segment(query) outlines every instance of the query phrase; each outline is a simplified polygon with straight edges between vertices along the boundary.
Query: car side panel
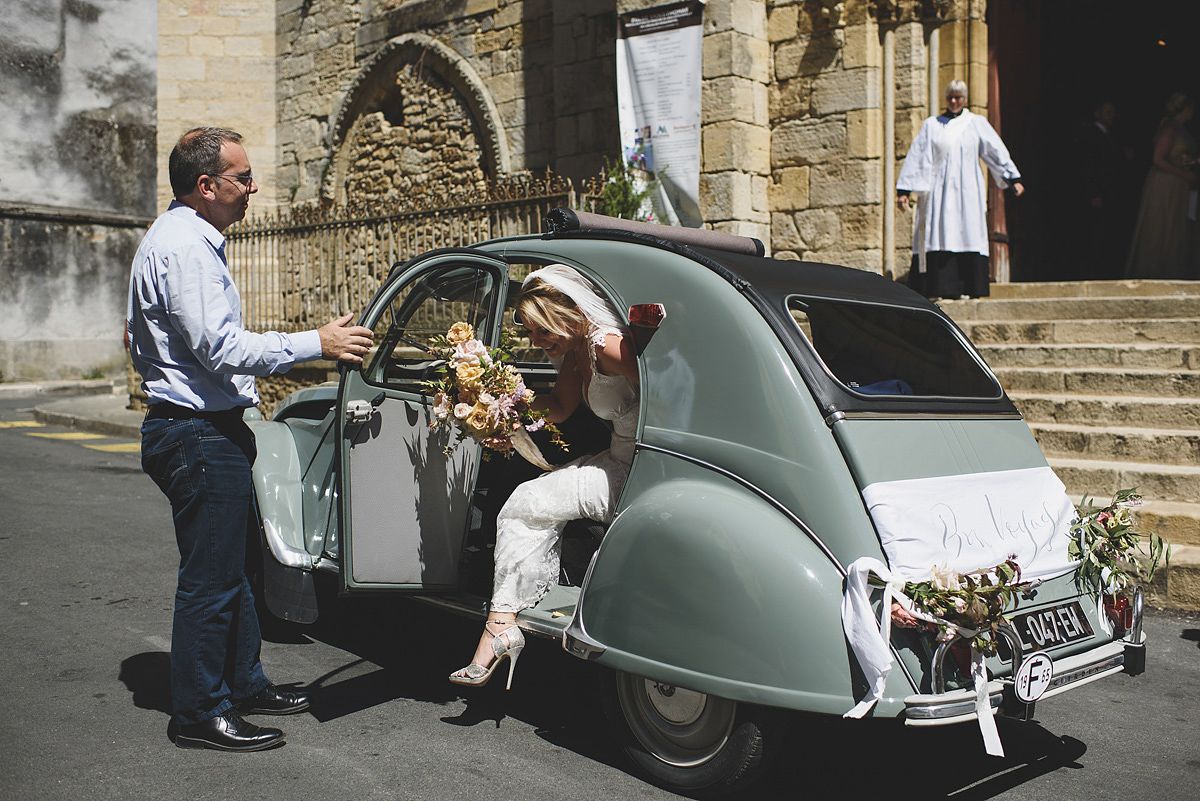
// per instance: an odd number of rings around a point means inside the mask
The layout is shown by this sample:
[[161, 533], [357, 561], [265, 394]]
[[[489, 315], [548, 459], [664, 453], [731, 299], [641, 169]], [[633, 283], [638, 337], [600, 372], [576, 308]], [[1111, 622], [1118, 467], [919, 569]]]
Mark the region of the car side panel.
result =
[[[780, 508], [724, 475], [658, 452], [641, 452], [628, 486], [648, 489], [624, 500], [625, 506], [608, 531], [582, 591], [576, 615], [589, 640], [604, 648], [597, 661], [618, 669], [734, 700], [796, 709], [840, 714], [852, 707], [857, 690], [839, 618], [844, 577], [822, 549]], [[889, 697], [903, 697], [913, 691], [899, 670], [889, 680]], [[888, 703], [879, 712], [889, 714]]]

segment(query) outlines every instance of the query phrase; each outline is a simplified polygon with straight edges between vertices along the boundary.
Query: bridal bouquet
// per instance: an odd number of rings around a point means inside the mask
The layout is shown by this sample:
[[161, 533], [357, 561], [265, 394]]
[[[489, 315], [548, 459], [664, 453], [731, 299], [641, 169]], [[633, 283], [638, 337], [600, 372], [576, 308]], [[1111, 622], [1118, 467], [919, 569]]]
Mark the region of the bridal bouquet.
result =
[[520, 374], [502, 360], [509, 358], [508, 331], [503, 332], [499, 348], [490, 349], [477, 339], [473, 327], [465, 322], [456, 322], [445, 335], [435, 338], [431, 344], [430, 352], [442, 361], [443, 378], [425, 383], [434, 393], [432, 428], [452, 424], [458, 436], [445, 448], [448, 454], [469, 437], [484, 446], [484, 458], [498, 452], [508, 457], [514, 449], [532, 463], [547, 470], [552, 469], [527, 434], [544, 428], [551, 433], [551, 440], [566, 450], [567, 446], [556, 427], [546, 421], [542, 413], [531, 408], [534, 392], [526, 387]]

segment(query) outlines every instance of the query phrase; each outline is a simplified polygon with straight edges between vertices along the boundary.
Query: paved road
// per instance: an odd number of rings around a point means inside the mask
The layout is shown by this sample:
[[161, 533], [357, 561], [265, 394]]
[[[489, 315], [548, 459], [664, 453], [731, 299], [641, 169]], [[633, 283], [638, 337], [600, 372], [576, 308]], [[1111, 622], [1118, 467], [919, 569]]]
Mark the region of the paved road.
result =
[[[275, 681], [308, 683], [315, 697], [311, 713], [280, 719], [290, 738], [276, 751], [238, 756], [176, 749], [164, 737], [168, 716], [167, 667], [175, 555], [167, 503], [139, 469], [135, 442], [111, 438], [75, 438], [65, 428], [29, 427], [34, 399], [0, 398], [0, 630], [6, 634], [0, 660], [0, 796], [15, 799], [382, 799], [677, 799], [635, 777], [610, 743], [595, 696], [593, 667], [574, 659], [546, 640], [530, 644], [510, 694], [496, 687], [462, 696], [442, 678], [465, 658], [477, 633], [476, 624], [398, 598], [331, 600], [332, 612], [313, 628], [270, 627], [263, 659]], [[1007, 759], [983, 756], [977, 729], [970, 726], [924, 731], [907, 730], [893, 721], [854, 722], [797, 715], [782, 760], [749, 798], [863, 798], [917, 788], [925, 798], [986, 799], [1199, 798], [1200, 783], [1200, 619], [1156, 612], [1146, 626], [1152, 643], [1146, 676], [1110, 678], [1040, 705], [1035, 724], [1000, 723]]]

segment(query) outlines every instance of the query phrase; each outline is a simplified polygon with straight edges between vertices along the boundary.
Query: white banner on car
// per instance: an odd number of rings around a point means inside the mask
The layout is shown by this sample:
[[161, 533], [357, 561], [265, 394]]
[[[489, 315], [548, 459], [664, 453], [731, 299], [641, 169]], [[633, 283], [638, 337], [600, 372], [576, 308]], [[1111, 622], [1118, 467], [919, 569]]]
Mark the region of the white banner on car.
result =
[[1015, 554], [1022, 580], [1045, 579], [1066, 573], [1075, 567], [1068, 554], [1070, 526], [1076, 511], [1061, 482], [1049, 466], [938, 477], [879, 482], [864, 488], [862, 495], [878, 531], [893, 574], [908, 581], [928, 581], [932, 567], [945, 566], [960, 573], [993, 567]]
[[698, 204], [700, 163], [702, 22], [704, 4], [698, 0], [690, 0], [619, 15], [616, 49], [618, 110], [623, 157], [652, 175], [658, 181], [651, 203], [663, 224], [699, 227], [704, 223]]

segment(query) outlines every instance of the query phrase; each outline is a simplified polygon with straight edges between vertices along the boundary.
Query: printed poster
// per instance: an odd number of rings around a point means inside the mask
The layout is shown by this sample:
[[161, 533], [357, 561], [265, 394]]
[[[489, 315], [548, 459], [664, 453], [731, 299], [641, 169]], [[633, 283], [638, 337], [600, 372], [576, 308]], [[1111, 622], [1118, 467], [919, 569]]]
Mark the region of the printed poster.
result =
[[619, 15], [617, 46], [617, 92], [622, 151], [625, 159], [658, 182], [650, 199], [658, 223], [701, 228], [703, 221], [698, 202], [701, 143], [701, 71], [704, 3], [699, 0], [689, 0]]

